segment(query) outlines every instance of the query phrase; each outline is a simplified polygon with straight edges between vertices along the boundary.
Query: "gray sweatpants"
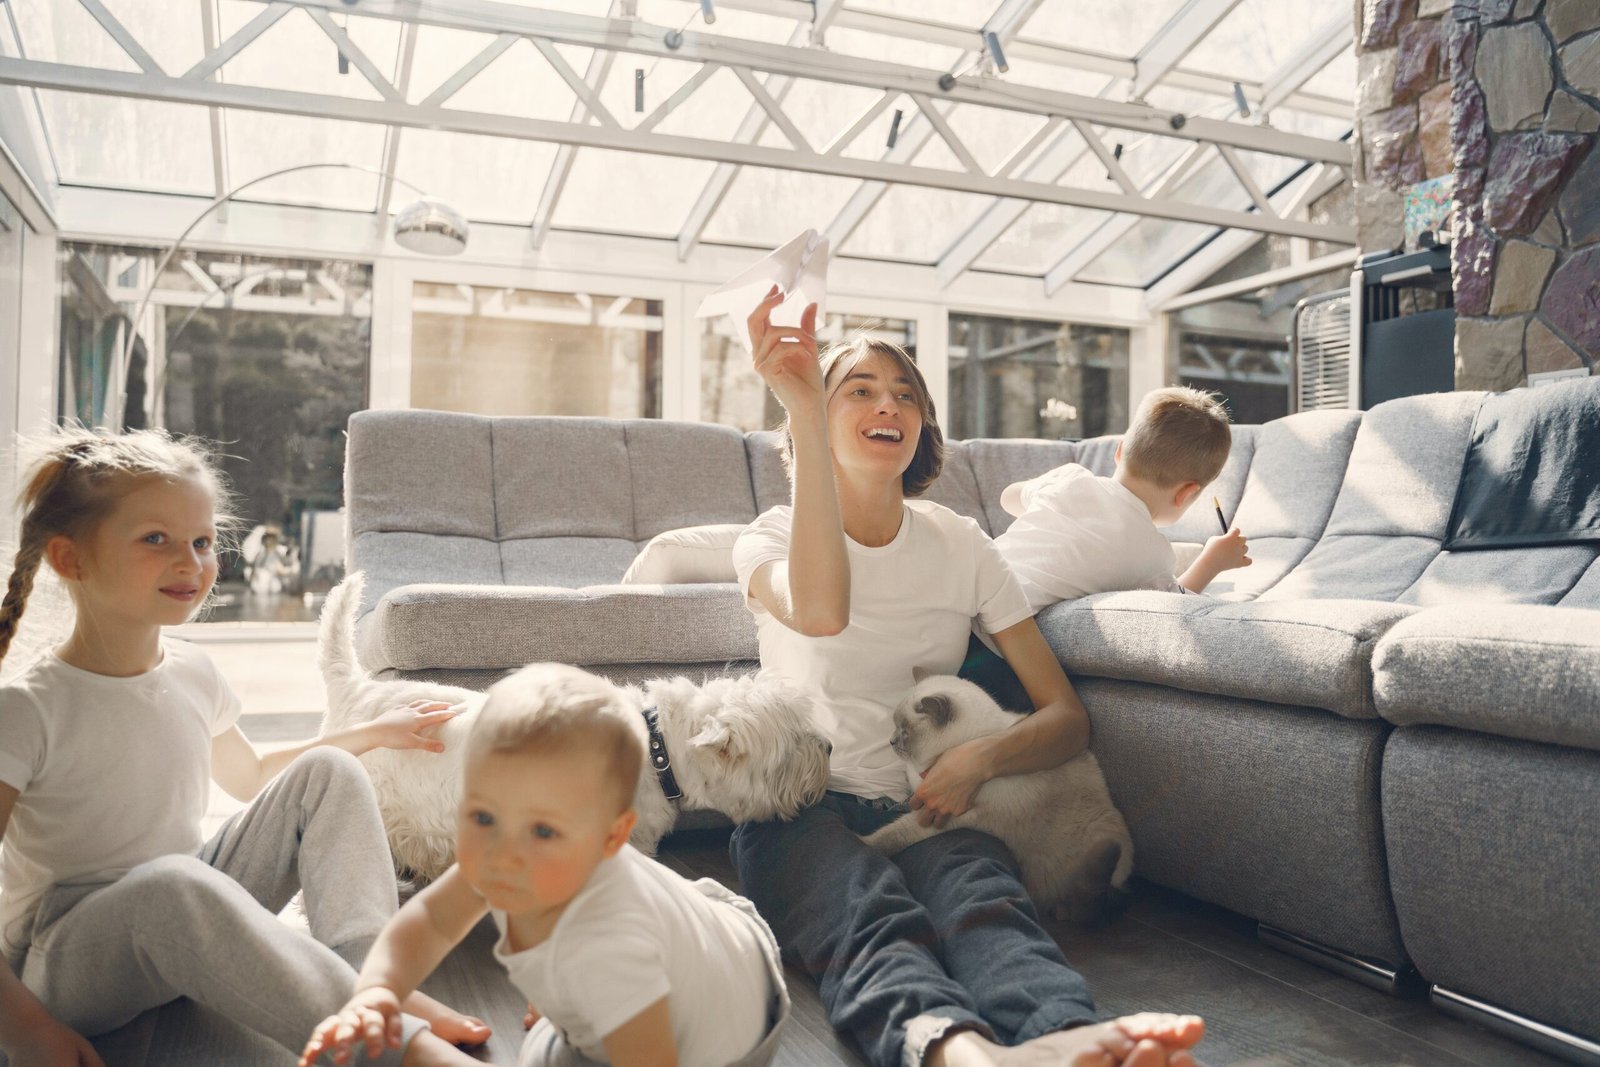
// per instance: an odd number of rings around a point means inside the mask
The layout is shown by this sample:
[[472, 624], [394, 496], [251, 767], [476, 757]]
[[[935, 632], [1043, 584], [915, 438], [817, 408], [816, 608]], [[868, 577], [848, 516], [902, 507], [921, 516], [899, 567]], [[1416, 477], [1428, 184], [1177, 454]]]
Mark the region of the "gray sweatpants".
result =
[[[315, 1025], [347, 1002], [364, 955], [398, 905], [392, 861], [369, 777], [357, 759], [343, 751], [322, 745], [301, 755], [194, 855], [168, 855], [140, 865], [112, 883], [55, 885], [43, 898], [20, 977], [58, 1021], [92, 1036], [119, 1027], [146, 1010], [185, 996], [299, 1053]], [[311, 937], [284, 924], [277, 915], [301, 889]]]

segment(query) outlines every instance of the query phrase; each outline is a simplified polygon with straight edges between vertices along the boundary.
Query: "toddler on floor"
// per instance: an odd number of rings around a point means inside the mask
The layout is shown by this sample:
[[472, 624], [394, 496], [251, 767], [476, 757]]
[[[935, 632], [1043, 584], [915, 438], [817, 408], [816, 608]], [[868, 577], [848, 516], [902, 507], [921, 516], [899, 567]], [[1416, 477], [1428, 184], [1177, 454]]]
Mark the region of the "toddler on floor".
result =
[[751, 904], [711, 880], [689, 881], [626, 844], [637, 817], [633, 805], [645, 750], [614, 685], [575, 667], [537, 663], [492, 686], [469, 736], [457, 832], [457, 864], [403, 907], [373, 946], [349, 1004], [314, 1030], [301, 1064], [325, 1052], [365, 1051], [370, 1058], [400, 1040], [399, 998], [416, 987], [487, 912], [501, 933], [494, 953], [539, 1016], [518, 1060], [525, 1067], [606, 1063], [717, 1067], [770, 1064], [789, 1005], [774, 938]]

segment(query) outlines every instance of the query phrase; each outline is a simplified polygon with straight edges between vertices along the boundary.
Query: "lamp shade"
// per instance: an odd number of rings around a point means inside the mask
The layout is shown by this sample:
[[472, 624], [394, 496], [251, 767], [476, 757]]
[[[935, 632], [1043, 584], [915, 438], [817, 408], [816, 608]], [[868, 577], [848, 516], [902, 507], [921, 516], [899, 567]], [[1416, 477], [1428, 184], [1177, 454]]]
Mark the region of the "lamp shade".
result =
[[396, 243], [407, 250], [430, 255], [456, 255], [465, 249], [468, 236], [468, 223], [464, 217], [446, 204], [433, 199], [420, 199], [395, 214], [393, 235]]

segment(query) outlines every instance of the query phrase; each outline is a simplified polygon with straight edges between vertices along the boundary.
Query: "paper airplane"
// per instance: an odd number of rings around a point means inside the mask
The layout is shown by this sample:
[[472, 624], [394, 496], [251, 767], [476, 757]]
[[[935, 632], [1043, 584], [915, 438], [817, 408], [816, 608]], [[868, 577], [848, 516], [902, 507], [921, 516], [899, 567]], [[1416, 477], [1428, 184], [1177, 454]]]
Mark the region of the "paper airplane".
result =
[[696, 311], [696, 317], [705, 318], [725, 314], [733, 317], [736, 334], [749, 352], [754, 351], [746, 320], [776, 283], [787, 296], [771, 313], [770, 320], [774, 326], [799, 326], [805, 306], [814, 302], [817, 306], [817, 324], [826, 322], [824, 305], [829, 247], [828, 238], [812, 228], [807, 230], [725, 283], [706, 297]]

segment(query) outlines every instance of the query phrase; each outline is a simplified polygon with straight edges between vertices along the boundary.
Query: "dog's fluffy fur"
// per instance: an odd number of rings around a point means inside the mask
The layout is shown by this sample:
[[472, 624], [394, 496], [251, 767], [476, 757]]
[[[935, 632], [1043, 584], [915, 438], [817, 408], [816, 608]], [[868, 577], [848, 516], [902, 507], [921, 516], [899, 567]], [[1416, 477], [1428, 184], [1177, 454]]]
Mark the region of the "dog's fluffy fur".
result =
[[[1019, 863], [1024, 885], [1039, 907], [1059, 917], [1089, 922], [1103, 917], [1132, 872], [1133, 842], [1123, 817], [1116, 811], [1095, 756], [1086, 752], [1057, 767], [1029, 774], [998, 777], [984, 784], [972, 808], [947, 822], [946, 829], [969, 828], [990, 833], [1008, 845]], [[909, 780], [915, 783], [940, 754], [961, 743], [1005, 729], [1017, 720], [975, 684], [955, 677], [937, 676], [920, 681], [896, 711], [893, 746], [907, 766]], [[941, 831], [921, 825], [913, 812], [866, 837], [866, 843], [890, 856]]]
[[[625, 716], [643, 743], [647, 733], [640, 709], [654, 705], [685, 808], [718, 810], [736, 822], [790, 818], [823, 795], [828, 775], [828, 744], [811, 726], [809, 701], [793, 687], [765, 674], [748, 677], [714, 679], [700, 687], [683, 677], [647, 682], [642, 688], [595, 680], [615, 693], [608, 712]], [[361, 757], [371, 777], [398, 870], [422, 882], [437, 878], [453, 861], [457, 807], [462, 784], [462, 754], [473, 719], [485, 700], [485, 693], [423, 681], [374, 680], [358, 665], [353, 644], [353, 629], [364, 581], [356, 572], [329, 595], [321, 620], [320, 661], [329, 700], [322, 734], [368, 721], [396, 706], [423, 699], [458, 705], [462, 713], [431, 732], [445, 742], [445, 753], [376, 749]], [[630, 843], [650, 854], [675, 821], [677, 806], [665, 797], [654, 769], [645, 761], [635, 799], [638, 821]]]

